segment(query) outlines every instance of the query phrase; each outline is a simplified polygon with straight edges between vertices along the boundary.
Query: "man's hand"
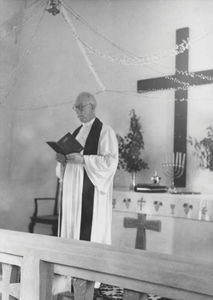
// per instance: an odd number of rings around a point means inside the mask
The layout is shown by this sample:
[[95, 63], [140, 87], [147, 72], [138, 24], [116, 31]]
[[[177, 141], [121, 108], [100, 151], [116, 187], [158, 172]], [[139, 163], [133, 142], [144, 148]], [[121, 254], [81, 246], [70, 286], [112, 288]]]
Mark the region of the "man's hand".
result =
[[69, 154], [65, 157], [67, 157], [67, 161], [74, 164], [84, 164], [84, 158], [82, 154], [78, 153], [71, 153], [73, 154]]
[[62, 153], [57, 153], [56, 156], [56, 160], [62, 164], [65, 165], [66, 161], [66, 159], [65, 155], [61, 154]]

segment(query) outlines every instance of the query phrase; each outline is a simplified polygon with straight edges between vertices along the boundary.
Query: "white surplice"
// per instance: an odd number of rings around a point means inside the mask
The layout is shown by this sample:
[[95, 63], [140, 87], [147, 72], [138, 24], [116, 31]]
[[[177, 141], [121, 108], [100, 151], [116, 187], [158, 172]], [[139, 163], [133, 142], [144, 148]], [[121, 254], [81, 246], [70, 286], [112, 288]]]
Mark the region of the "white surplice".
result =
[[[110, 126], [103, 124], [99, 139], [97, 155], [84, 155], [84, 165], [78, 164], [67, 163], [65, 168], [63, 182], [62, 216], [61, 233], [61, 237], [69, 239], [79, 239], [80, 234], [82, 195], [84, 168], [94, 187], [94, 198], [93, 215], [91, 235], [91, 241], [100, 243], [111, 244], [112, 203], [113, 178], [117, 169], [118, 159], [118, 145], [116, 136], [113, 130]], [[76, 138], [80, 143], [84, 146], [94, 120], [94, 119], [87, 123], [84, 123]], [[59, 168], [61, 171], [61, 165], [57, 164], [57, 174], [59, 177]]]

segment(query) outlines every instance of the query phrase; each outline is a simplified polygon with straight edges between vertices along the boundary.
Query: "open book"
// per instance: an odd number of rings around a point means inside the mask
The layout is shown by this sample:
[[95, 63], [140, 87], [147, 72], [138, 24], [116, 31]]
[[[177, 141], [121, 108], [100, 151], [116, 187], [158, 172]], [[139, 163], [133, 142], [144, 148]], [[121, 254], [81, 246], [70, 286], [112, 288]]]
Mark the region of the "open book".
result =
[[81, 152], [82, 149], [83, 151], [83, 147], [75, 138], [69, 131], [65, 136], [64, 136], [57, 142], [52, 141], [48, 141], [47, 143], [55, 152], [60, 153], [66, 155], [72, 153], [77, 153]]

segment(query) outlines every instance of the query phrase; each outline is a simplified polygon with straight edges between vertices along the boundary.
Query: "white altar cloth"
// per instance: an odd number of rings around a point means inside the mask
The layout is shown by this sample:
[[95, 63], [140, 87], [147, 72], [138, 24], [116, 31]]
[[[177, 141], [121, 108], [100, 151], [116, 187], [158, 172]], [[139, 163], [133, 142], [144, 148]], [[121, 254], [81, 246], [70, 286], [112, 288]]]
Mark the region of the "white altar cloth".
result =
[[124, 228], [124, 219], [129, 218], [138, 219], [137, 213], [142, 213], [147, 214], [147, 220], [156, 220], [161, 222], [161, 230], [158, 232], [146, 229], [147, 244], [145, 249], [148, 251], [171, 254], [191, 257], [203, 259], [209, 261], [213, 261], [213, 227], [211, 223], [213, 220], [213, 194], [189, 194], [149, 193], [139, 193], [127, 190], [116, 190], [113, 194], [113, 219], [112, 244], [121, 247], [128, 247], [134, 249], [135, 245], [137, 228]]
[[113, 193], [113, 210], [125, 212], [135, 212], [159, 216], [166, 216], [180, 218], [184, 218], [200, 220], [207, 221], [213, 221], [213, 194], [181, 194], [159, 193], [142, 193], [126, 190], [115, 190]]

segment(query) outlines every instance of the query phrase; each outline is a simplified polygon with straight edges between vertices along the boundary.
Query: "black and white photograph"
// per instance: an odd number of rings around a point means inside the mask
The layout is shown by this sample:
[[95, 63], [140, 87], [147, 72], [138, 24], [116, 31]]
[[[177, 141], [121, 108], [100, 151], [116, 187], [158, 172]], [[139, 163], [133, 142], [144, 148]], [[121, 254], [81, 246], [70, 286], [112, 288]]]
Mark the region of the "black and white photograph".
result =
[[213, 295], [213, 16], [213, 0], [0, 0], [0, 249], [0, 300], [213, 300]]

